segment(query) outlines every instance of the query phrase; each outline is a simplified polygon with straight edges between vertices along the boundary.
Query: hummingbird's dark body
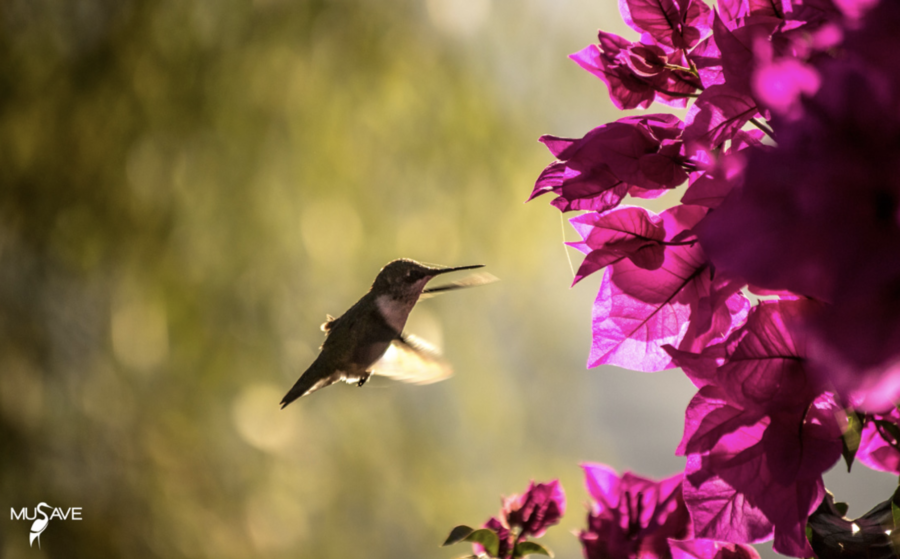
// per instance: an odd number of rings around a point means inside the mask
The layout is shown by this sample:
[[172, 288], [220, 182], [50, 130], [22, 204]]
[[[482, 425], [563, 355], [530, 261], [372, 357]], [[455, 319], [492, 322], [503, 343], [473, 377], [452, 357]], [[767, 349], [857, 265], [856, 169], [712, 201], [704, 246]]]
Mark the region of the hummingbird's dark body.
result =
[[[327, 336], [318, 356], [282, 400], [282, 408], [298, 398], [339, 381], [363, 385], [373, 373], [422, 384], [446, 378], [450, 373], [449, 367], [439, 359], [433, 349], [403, 331], [409, 314], [423, 292], [438, 292], [492, 280], [464, 281], [430, 290], [424, 289], [426, 283], [436, 275], [454, 271], [482, 267], [478, 265], [449, 268], [426, 266], [411, 260], [401, 259], [390, 262], [380, 271], [369, 292], [341, 316], [335, 319], [330, 317], [322, 327]], [[392, 360], [383, 359], [389, 348], [394, 350]]]

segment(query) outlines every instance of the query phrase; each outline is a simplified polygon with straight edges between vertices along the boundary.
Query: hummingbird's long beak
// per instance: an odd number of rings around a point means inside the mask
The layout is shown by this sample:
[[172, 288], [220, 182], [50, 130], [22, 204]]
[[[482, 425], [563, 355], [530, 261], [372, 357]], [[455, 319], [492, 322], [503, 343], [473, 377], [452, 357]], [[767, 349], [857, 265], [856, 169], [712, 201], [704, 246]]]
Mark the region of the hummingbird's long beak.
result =
[[[440, 293], [458, 289], [491, 283], [499, 279], [487, 272], [480, 272], [463, 278], [445, 285], [425, 288], [422, 293], [423, 297], [433, 296]], [[479, 268], [483, 267], [483, 265], [472, 265], [467, 266], [439, 269], [435, 275], [449, 272]]]
[[464, 270], [473, 269], [484, 267], [484, 265], [469, 265], [465, 266], [454, 267], [444, 268], [433, 268], [429, 271], [429, 275], [433, 277], [441, 274]]

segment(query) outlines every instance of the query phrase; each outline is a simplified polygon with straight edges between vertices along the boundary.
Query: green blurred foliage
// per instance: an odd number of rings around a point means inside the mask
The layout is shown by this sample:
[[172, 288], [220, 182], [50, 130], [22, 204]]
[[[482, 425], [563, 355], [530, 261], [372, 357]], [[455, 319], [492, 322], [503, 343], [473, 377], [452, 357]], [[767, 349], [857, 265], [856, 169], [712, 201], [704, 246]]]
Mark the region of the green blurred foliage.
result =
[[[613, 118], [603, 86], [566, 65], [564, 55], [590, 41], [598, 20], [556, 11], [554, 3], [495, 4], [479, 34], [453, 21], [440, 26], [439, 0], [374, 2], [363, 0], [7, 0], [0, 7], [0, 493], [2, 507], [83, 506], [83, 522], [51, 521], [40, 550], [27, 548], [28, 522], [0, 520], [0, 557], [450, 557], [455, 551], [437, 548], [453, 525], [480, 523], [499, 508], [499, 495], [523, 491], [529, 479], [563, 478], [571, 512], [542, 542], [562, 556], [581, 555], [571, 530], [583, 524], [580, 460], [617, 461], [610, 434], [626, 427], [616, 418], [632, 405], [583, 369], [589, 343], [589, 308], [597, 282], [571, 291], [559, 217], [544, 201], [522, 205], [548, 156], [534, 140], [542, 132], [582, 134], [589, 126]], [[422, 388], [374, 381], [361, 390], [341, 384], [279, 411], [277, 402], [316, 354], [325, 313], [339, 314], [363, 294], [383, 263], [401, 256], [449, 265], [484, 263], [502, 282], [423, 302], [410, 319], [410, 330], [444, 347], [458, 374], [447, 382]], [[680, 427], [676, 422], [665, 434], [664, 458], [642, 472], [663, 475], [679, 467], [672, 454]], [[541, 26], [562, 17], [579, 18], [586, 32], [538, 35]], [[680, 413], [690, 392], [670, 382], [656, 397]], [[653, 448], [660, 417], [649, 412], [636, 424]]]

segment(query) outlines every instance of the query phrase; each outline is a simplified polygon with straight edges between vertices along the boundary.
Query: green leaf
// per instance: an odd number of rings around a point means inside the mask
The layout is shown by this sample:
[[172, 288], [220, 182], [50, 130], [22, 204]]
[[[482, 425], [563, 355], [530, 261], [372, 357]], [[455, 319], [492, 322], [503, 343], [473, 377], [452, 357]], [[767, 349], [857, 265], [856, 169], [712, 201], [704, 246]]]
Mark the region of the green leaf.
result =
[[459, 525], [452, 529], [442, 546], [446, 546], [454, 544], [464, 540], [473, 532], [473, 529], [464, 525]]
[[485, 549], [486, 552], [492, 557], [496, 557], [499, 552], [499, 538], [493, 530], [483, 528], [472, 532], [464, 538], [467, 541], [481, 544]]
[[527, 555], [537, 554], [552, 557], [554, 556], [550, 550], [535, 542], [529, 541], [522, 541], [515, 546], [514, 557], [523, 557]]
[[897, 530], [900, 525], [900, 509], [896, 502], [892, 501], [891, 507], [894, 526], [893, 530]]
[[851, 409], [846, 410], [848, 423], [843, 433], [842, 442], [842, 454], [849, 472], [851, 471], [851, 467], [860, 444], [863, 425], [857, 413]]
[[849, 505], [847, 503], [841, 502], [835, 502], [834, 505], [835, 508], [839, 513], [842, 517], [846, 515], [849, 509]]

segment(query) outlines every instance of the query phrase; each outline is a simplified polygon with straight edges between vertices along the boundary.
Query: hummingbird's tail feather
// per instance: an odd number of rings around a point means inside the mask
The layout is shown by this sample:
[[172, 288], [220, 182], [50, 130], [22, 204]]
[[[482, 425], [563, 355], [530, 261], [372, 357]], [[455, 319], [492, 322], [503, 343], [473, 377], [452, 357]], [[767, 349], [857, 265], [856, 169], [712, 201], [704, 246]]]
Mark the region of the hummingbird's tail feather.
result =
[[342, 379], [344, 375], [338, 371], [328, 371], [326, 365], [322, 364], [320, 360], [316, 360], [301, 376], [294, 385], [283, 398], [280, 404], [282, 409], [300, 397], [310, 394], [320, 389], [330, 385]]

